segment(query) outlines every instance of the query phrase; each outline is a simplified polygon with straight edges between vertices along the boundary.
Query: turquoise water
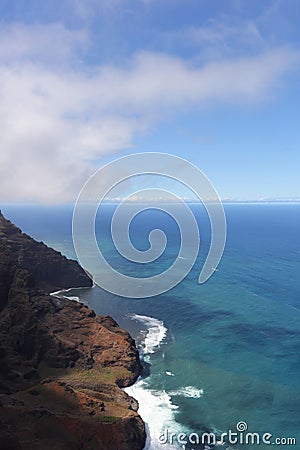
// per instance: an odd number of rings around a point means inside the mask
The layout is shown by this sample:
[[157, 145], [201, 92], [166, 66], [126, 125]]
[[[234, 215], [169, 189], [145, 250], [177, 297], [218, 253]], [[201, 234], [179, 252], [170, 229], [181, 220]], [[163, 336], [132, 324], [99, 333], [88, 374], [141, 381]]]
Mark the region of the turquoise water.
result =
[[[148, 376], [136, 388], [136, 393], [149, 405], [144, 407], [151, 433], [158, 435], [166, 428], [171, 432], [183, 431], [200, 433], [205, 430], [235, 431], [237, 422], [244, 421], [248, 423], [248, 431], [262, 433], [267, 432], [276, 437], [296, 437], [300, 446], [300, 357], [300, 205], [294, 204], [229, 204], [225, 206], [228, 229], [228, 237], [225, 252], [218, 269], [207, 283], [199, 286], [197, 279], [209, 246], [210, 235], [207, 217], [200, 206], [192, 205], [202, 236], [202, 243], [198, 261], [186, 279], [170, 291], [153, 298], [136, 300], [117, 297], [98, 288], [70, 292], [71, 296], [78, 296], [101, 314], [111, 314], [123, 326], [127, 328], [144, 348]], [[131, 229], [133, 243], [140, 249], [147, 248], [148, 234], [151, 229], [161, 226], [168, 236], [168, 246], [164, 256], [154, 263], [138, 271], [136, 265], [119, 259], [109, 239], [109, 225], [113, 207], [108, 205], [99, 215], [97, 225], [98, 237], [107, 258], [123, 273], [149, 276], [164, 270], [176, 256], [179, 246], [179, 234], [175, 223], [163, 214], [152, 211], [138, 217]], [[3, 213], [38, 240], [42, 240], [70, 257], [74, 257], [71, 233], [72, 206], [58, 208], [3, 206]], [[271, 448], [265, 445], [239, 445], [232, 448]], [[150, 448], [168, 448], [165, 444], [158, 445], [153, 439]], [[276, 448], [297, 448], [297, 446], [277, 445]], [[186, 448], [203, 448], [199, 446], [187, 445]], [[160, 322], [149, 322], [148, 316]], [[145, 339], [148, 335], [148, 346], [145, 350]], [[184, 447], [171, 445], [174, 449]]]

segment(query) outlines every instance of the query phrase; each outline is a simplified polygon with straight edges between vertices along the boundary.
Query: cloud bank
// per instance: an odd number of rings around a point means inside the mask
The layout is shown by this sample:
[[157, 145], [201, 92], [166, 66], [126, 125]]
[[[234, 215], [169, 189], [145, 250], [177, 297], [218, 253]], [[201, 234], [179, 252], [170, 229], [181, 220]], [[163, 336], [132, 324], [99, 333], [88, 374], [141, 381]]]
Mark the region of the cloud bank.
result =
[[88, 65], [83, 62], [84, 53], [89, 45], [89, 37], [85, 32], [68, 30], [60, 24], [28, 26], [16, 24], [0, 28], [0, 198], [6, 201], [39, 201], [45, 203], [71, 201], [75, 200], [83, 184], [104, 156], [116, 154], [134, 146], [135, 138], [169, 115], [184, 109], [212, 106], [220, 103], [233, 104], [251, 104], [261, 102], [273, 97], [285, 74], [293, 67], [299, 56], [296, 51], [286, 48], [273, 49], [251, 57], [221, 60], [200, 65], [193, 61], [161, 53], [138, 51], [120, 65]]

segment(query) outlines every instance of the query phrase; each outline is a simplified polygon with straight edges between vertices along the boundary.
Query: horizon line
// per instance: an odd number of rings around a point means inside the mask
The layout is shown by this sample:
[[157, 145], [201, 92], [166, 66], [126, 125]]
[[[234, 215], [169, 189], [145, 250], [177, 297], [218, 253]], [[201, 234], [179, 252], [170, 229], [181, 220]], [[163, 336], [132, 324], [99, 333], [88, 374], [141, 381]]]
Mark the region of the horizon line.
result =
[[[220, 202], [226, 204], [300, 204], [300, 198], [280, 199], [231, 199], [228, 198], [224, 199], [220, 199]], [[46, 202], [44, 203], [40, 202], [28, 201], [24, 202], [16, 201], [0, 201], [0, 209], [1, 205], [6, 206], [14, 205], [19, 206], [32, 206], [51, 207], [69, 205], [75, 205], [77, 201], [68, 201], [60, 203], [56, 203]], [[117, 204], [124, 203], [130, 204], [169, 203], [173, 204], [175, 203], [179, 203], [179, 201], [175, 201], [160, 199], [150, 199], [144, 200], [140, 199], [132, 200], [128, 200], [124, 199], [105, 199], [100, 203], [107, 204]], [[199, 203], [204, 203], [199, 199], [191, 199], [181, 198], [186, 203], [196, 204]], [[205, 202], [210, 203], [219, 203], [218, 201], [212, 200], [205, 200]], [[86, 204], [95, 203], [94, 201], [87, 201]]]

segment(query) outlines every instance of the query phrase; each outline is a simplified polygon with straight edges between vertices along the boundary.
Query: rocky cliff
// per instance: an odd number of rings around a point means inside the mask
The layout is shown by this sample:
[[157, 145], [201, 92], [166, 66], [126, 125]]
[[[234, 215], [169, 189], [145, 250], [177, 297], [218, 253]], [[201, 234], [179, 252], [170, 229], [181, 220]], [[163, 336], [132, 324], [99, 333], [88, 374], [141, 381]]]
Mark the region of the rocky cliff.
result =
[[132, 384], [141, 372], [139, 357], [134, 342], [128, 333], [120, 328], [111, 317], [100, 317], [84, 305], [76, 302], [59, 299], [49, 295], [51, 291], [61, 288], [91, 286], [91, 279], [76, 262], [68, 260], [59, 253], [24, 234], [0, 213], [0, 426], [0, 447], [4, 450], [14, 449], [27, 450], [83, 450], [88, 449], [111, 450], [142, 450], [145, 442], [145, 430], [143, 422], [137, 412], [138, 403], [119, 388]]

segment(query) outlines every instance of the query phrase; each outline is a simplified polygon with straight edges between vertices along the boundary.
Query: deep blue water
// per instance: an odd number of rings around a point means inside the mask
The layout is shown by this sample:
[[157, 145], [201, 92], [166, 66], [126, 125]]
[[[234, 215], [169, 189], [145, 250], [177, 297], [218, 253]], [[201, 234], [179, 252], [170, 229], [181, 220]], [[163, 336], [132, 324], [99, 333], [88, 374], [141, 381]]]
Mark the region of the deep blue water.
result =
[[[198, 220], [202, 241], [199, 257], [193, 269], [183, 282], [168, 292], [152, 298], [136, 300], [118, 297], [97, 288], [75, 292], [100, 314], [111, 314], [141, 342], [147, 331], [147, 323], [130, 319], [128, 313], [151, 317], [162, 320], [168, 331], [159, 348], [146, 359], [150, 362], [150, 377], [146, 378], [143, 387], [154, 395], [166, 395], [157, 411], [169, 410], [166, 416], [170, 430], [188, 430], [199, 432], [207, 428], [221, 431], [234, 430], [237, 422], [246, 421], [250, 431], [271, 433], [276, 437], [296, 436], [300, 445], [300, 233], [300, 204], [226, 204], [225, 208], [228, 230], [226, 249], [221, 263], [211, 279], [202, 286], [197, 281], [210, 241], [209, 223], [203, 208], [194, 204], [192, 208]], [[139, 216], [131, 226], [132, 241], [136, 247], [142, 250], [147, 248], [149, 231], [162, 226], [168, 236], [168, 245], [165, 253], [157, 262], [137, 270], [137, 264], [128, 264], [115, 253], [109, 237], [109, 226], [113, 206], [106, 206], [97, 219], [97, 236], [105, 255], [117, 269], [129, 274], [150, 276], [165, 269], [179, 251], [179, 233], [176, 224], [164, 214], [150, 211]], [[72, 207], [9, 206], [1, 206], [4, 214], [37, 240], [42, 240], [70, 257], [75, 257], [72, 245], [71, 227]], [[279, 448], [298, 448], [290, 446], [275, 446]], [[259, 447], [248, 445], [249, 449]]]

